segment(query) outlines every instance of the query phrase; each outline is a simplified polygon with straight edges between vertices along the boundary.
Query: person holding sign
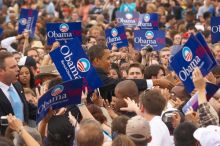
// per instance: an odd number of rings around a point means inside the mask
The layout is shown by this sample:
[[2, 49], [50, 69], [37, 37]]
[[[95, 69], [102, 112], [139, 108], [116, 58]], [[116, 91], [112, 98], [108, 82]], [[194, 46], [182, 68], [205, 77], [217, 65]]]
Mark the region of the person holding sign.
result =
[[208, 104], [208, 101], [206, 95], [206, 83], [200, 70], [197, 66], [193, 72], [192, 77], [193, 77], [193, 81], [195, 88], [198, 92], [198, 103], [199, 107], [198, 110], [200, 118], [200, 121], [202, 126], [215, 125], [219, 125], [219, 121], [218, 117], [215, 116], [214, 113], [217, 115], [216, 111], [215, 113], [213, 107]]

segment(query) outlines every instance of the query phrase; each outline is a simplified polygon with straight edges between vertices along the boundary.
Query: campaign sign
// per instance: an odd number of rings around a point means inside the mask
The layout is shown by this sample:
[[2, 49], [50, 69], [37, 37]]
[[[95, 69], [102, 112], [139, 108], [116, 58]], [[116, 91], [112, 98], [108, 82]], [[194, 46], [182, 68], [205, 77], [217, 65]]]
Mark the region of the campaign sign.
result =
[[3, 33], [3, 30], [0, 26], [0, 37]]
[[138, 50], [140, 50], [145, 47], [145, 46], [150, 45], [153, 47], [155, 51], [159, 51], [161, 49], [165, 47], [165, 32], [161, 30], [135, 30], [134, 33], [134, 48]]
[[123, 12], [117, 11], [116, 14], [116, 20], [119, 25], [124, 25], [126, 27], [134, 27], [138, 26], [139, 18], [139, 13], [137, 12]]
[[[192, 107], [194, 111], [197, 111], [198, 107], [199, 107], [198, 102], [198, 92], [194, 94], [187, 103], [183, 106], [182, 110], [185, 114], [189, 108]], [[218, 91], [219, 88], [220, 87], [214, 84], [210, 83], [207, 82], [206, 85], [206, 97], [208, 102], [212, 96]]]
[[170, 63], [171, 66], [180, 79], [183, 83], [187, 91], [190, 93], [194, 90], [194, 85], [192, 79], [192, 73], [195, 67], [199, 67], [203, 75], [204, 76], [208, 74], [212, 65], [212, 61], [205, 49], [203, 48], [194, 35], [191, 35], [187, 42], [186, 43], [183, 47], [182, 50], [175, 54], [175, 56], [173, 56], [172, 60]]
[[82, 79], [75, 79], [77, 80], [72, 80], [59, 84], [55, 86], [46, 93], [40, 98], [38, 102], [37, 117], [37, 123], [38, 123], [45, 117], [49, 110], [49, 108], [52, 108], [53, 110], [57, 109], [73, 104], [77, 104], [81, 103], [82, 85]]
[[83, 82], [84, 86], [88, 86], [88, 91], [90, 92], [97, 88], [99, 88], [102, 84], [102, 83], [97, 74], [96, 71], [90, 62], [81, 45], [78, 39], [74, 38], [66, 42], [62, 42], [60, 47], [50, 52], [50, 55], [57, 69], [61, 76], [64, 81], [75, 79], [84, 78]]
[[211, 17], [211, 36], [212, 42], [213, 44], [218, 42], [219, 40], [220, 42], [220, 17]]
[[158, 30], [159, 20], [158, 14], [156, 13], [147, 13], [145, 14], [140, 14], [139, 22], [138, 27], [139, 25], [141, 29], [151, 29]]
[[128, 46], [128, 42], [127, 37], [126, 35], [124, 26], [120, 26], [115, 28], [110, 29], [106, 29], [105, 32], [107, 43], [108, 48], [111, 49], [112, 49], [112, 46], [115, 45], [117, 46], [117, 48], [125, 47]]
[[19, 22], [18, 27], [18, 34], [22, 34], [24, 30], [26, 30], [30, 31], [30, 37], [32, 38], [34, 37], [36, 24], [38, 17], [38, 12], [37, 10], [27, 9], [22, 8], [20, 14], [20, 16], [18, 22]]
[[70, 22], [66, 23], [48, 23], [46, 24], [47, 38], [47, 43], [48, 45], [52, 45], [55, 41], [60, 41], [58, 42], [64, 41], [71, 40], [76, 37], [82, 42], [81, 33], [81, 22]]
[[210, 70], [214, 69], [217, 65], [217, 60], [216, 62], [215, 58], [212, 53], [203, 36], [202, 33], [201, 34], [200, 32], [196, 34], [196, 37], [198, 41], [199, 41], [206, 51], [211, 59], [212, 59], [213, 62], [211, 66]]

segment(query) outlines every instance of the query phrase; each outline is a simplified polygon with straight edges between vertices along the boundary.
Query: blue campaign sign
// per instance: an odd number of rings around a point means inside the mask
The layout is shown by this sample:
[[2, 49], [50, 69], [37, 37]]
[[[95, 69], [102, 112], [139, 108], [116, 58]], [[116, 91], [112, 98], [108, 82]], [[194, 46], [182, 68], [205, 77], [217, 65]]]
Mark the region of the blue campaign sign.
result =
[[115, 28], [110, 29], [106, 29], [105, 32], [107, 43], [108, 48], [111, 49], [112, 49], [112, 46], [115, 45], [117, 46], [117, 48], [125, 47], [128, 46], [128, 42], [127, 37], [126, 35], [124, 26], [120, 26]]
[[66, 42], [63, 42], [60, 47], [50, 52], [50, 55], [57, 69], [61, 76], [64, 81], [75, 79], [84, 78], [83, 82], [84, 86], [88, 86], [88, 91], [90, 92], [97, 88], [99, 88], [102, 84], [102, 83], [96, 72], [96, 71], [90, 62], [81, 45], [78, 39], [74, 38]]
[[30, 31], [30, 37], [33, 38], [35, 33], [35, 29], [38, 17], [38, 12], [37, 10], [27, 9], [23, 9], [22, 7], [20, 14], [20, 16], [18, 22], [19, 22], [18, 27], [18, 34], [22, 34], [24, 30], [26, 30]]
[[82, 85], [82, 79], [75, 79], [77, 80], [72, 80], [59, 84], [55, 86], [46, 93], [40, 98], [38, 102], [37, 119], [37, 123], [38, 123], [45, 117], [49, 110], [49, 108], [52, 108], [53, 110], [58, 109], [65, 106], [73, 104], [77, 104], [81, 103]]
[[[198, 93], [195, 93], [185, 105], [183, 106], [182, 110], [185, 114], [189, 108], [192, 107], [194, 111], [198, 111], [197, 110], [199, 106], [198, 105]], [[219, 86], [216, 85], [208, 82], [206, 84], [206, 97], [208, 102], [212, 96], [218, 91], [219, 87]]]
[[116, 14], [116, 20], [119, 25], [124, 25], [126, 27], [132, 27], [130, 28], [138, 26], [139, 18], [139, 13], [137, 12], [123, 12], [117, 11]]
[[217, 65], [217, 60], [216, 62], [215, 58], [212, 53], [203, 36], [202, 33], [201, 34], [200, 32], [196, 34], [196, 37], [198, 41], [199, 41], [206, 51], [209, 56], [212, 60], [213, 62], [211, 66], [210, 70], [214, 69]]
[[213, 44], [218, 42], [219, 40], [220, 42], [220, 17], [211, 17], [211, 36], [212, 42]]
[[3, 30], [0, 26], [0, 37], [3, 33]]
[[61, 42], [62, 41], [66, 41], [71, 40], [76, 37], [82, 42], [82, 38], [81, 37], [82, 33], [81, 28], [81, 22], [70, 22], [66, 23], [48, 23], [46, 24], [47, 38], [47, 44], [52, 46], [53, 42], [57, 41]]
[[134, 33], [134, 48], [138, 50], [140, 50], [146, 46], [149, 45], [153, 47], [155, 51], [159, 51], [161, 49], [165, 47], [165, 32], [161, 30], [135, 30]]
[[190, 36], [190, 37], [184, 46], [183, 46], [182, 50], [177, 53], [176, 54], [172, 59], [172, 60], [170, 63], [171, 66], [180, 79], [183, 83], [186, 89], [189, 93], [193, 91], [194, 89], [194, 85], [192, 79], [192, 73], [195, 67], [199, 67], [203, 75], [204, 76], [208, 74], [212, 65], [212, 61], [205, 49], [201, 46], [200, 42], [198, 42], [196, 37], [193, 35]]
[[139, 25], [141, 29], [151, 29], [158, 30], [159, 20], [158, 14], [156, 13], [147, 13], [145, 14], [140, 14], [139, 22], [138, 27]]

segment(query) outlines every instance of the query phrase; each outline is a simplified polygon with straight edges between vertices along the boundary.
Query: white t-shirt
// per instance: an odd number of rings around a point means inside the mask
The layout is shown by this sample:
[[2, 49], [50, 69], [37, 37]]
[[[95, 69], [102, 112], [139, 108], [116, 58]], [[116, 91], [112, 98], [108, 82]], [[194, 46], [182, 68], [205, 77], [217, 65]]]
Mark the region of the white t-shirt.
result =
[[160, 116], [156, 116], [150, 121], [149, 122], [151, 130], [152, 139], [150, 143], [148, 143], [148, 146], [172, 146], [172, 143], [170, 138], [170, 134], [168, 129], [164, 122], [162, 121]]

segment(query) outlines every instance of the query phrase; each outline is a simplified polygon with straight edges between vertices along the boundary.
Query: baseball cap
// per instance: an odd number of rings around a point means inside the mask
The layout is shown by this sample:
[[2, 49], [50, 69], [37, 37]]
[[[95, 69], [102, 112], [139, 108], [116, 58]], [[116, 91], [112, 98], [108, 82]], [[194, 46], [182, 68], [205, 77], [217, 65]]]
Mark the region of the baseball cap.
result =
[[[136, 116], [132, 117], [132, 118], [128, 120], [126, 128], [126, 135], [128, 135], [132, 140], [139, 141], [143, 141], [148, 139], [151, 138], [151, 134], [149, 122], [147, 120], [140, 116]], [[137, 135], [138, 137], [134, 136]]]
[[220, 146], [220, 127], [218, 126], [210, 125], [210, 126], [199, 128], [193, 133], [194, 138], [200, 142], [201, 146]]

